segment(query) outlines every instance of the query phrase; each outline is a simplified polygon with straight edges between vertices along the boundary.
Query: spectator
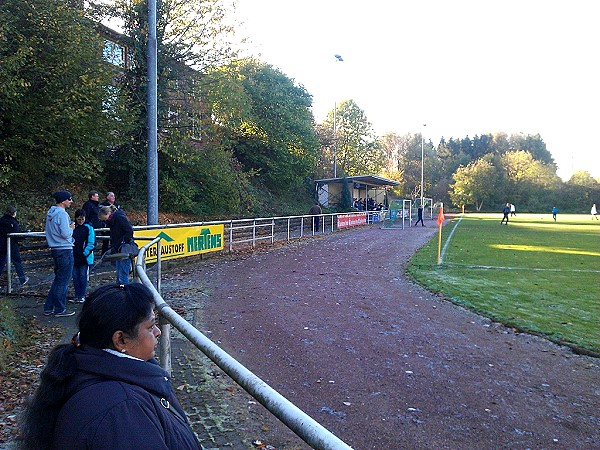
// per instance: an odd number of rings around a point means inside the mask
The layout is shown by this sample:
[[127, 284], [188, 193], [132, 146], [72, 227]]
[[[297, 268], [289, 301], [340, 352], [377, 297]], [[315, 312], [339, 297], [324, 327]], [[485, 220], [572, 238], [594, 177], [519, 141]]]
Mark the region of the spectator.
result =
[[[11, 233], [19, 233], [21, 232], [18, 220], [16, 219], [17, 213], [17, 209], [13, 206], [7, 206], [5, 214], [0, 219], [0, 276], [7, 262], [8, 254], [7, 235]], [[10, 246], [11, 260], [20, 281], [21, 285], [25, 285], [29, 281], [29, 277], [25, 275], [23, 267], [17, 238], [12, 237]]]
[[75, 293], [73, 303], [84, 303], [89, 279], [89, 266], [93, 265], [94, 261], [95, 235], [94, 229], [90, 224], [86, 222], [86, 216], [83, 209], [79, 209], [75, 211], [75, 219], [76, 225], [73, 232], [74, 244], [73, 250], [74, 258], [73, 274], [72, 276]]
[[174, 393], [169, 374], [158, 365], [154, 357], [157, 340], [161, 333], [156, 323], [152, 293], [144, 285], [135, 283], [127, 286], [113, 284], [102, 286], [93, 292], [83, 306], [78, 322], [78, 332], [69, 343], [56, 346], [51, 352], [46, 366], [42, 372], [39, 386], [26, 410], [21, 427], [23, 444], [22, 449], [139, 449], [143, 448], [185, 450], [201, 448]]
[[91, 190], [88, 195], [88, 200], [83, 204], [82, 208], [84, 215], [85, 213], [86, 222], [90, 224], [94, 229], [103, 228], [104, 224], [98, 219], [98, 214], [100, 206], [99, 201], [99, 191]]
[[320, 215], [322, 214], [322, 210], [318, 202], [315, 202], [313, 206], [310, 209], [308, 214], [313, 215], [312, 221], [313, 227], [314, 232], [319, 232], [320, 228], [320, 223], [321, 219]]
[[46, 239], [50, 248], [54, 263], [54, 279], [44, 305], [44, 315], [48, 316], [63, 317], [74, 315], [76, 312], [66, 310], [66, 298], [73, 269], [73, 230], [74, 226], [66, 210], [73, 202], [71, 194], [67, 191], [58, 191], [53, 194], [57, 205], [51, 207], [47, 214], [45, 227]]
[[591, 212], [592, 219], [596, 218], [597, 221], [598, 219], [596, 205], [595, 203], [592, 205]]
[[[113, 191], [108, 191], [105, 196], [105, 200], [98, 206], [113, 206], [117, 209], [120, 209], [120, 205], [116, 201], [116, 197]], [[101, 254], [106, 253], [110, 247], [110, 243], [108, 239], [102, 239], [102, 247]], [[102, 222], [103, 227], [108, 226]]]
[[[101, 206], [99, 214], [99, 219], [105, 222], [110, 229], [110, 240], [111, 244], [110, 251], [113, 253], [119, 253], [122, 244], [133, 242], [133, 229], [123, 210], [117, 209], [113, 206]], [[131, 259], [127, 258], [115, 261], [118, 282], [122, 284], [129, 284], [129, 273], [131, 269]]]
[[558, 210], [556, 206], [555, 205], [552, 209], [552, 216], [555, 222], [556, 222], [556, 221]]
[[108, 191], [105, 196], [105, 200], [99, 205], [102, 206], [114, 206], [116, 210], [121, 208], [121, 206], [116, 201], [116, 197], [114, 193], [115, 192]]
[[511, 218], [512, 216], [516, 216], [516, 208], [514, 204], [510, 204], [510, 214]]

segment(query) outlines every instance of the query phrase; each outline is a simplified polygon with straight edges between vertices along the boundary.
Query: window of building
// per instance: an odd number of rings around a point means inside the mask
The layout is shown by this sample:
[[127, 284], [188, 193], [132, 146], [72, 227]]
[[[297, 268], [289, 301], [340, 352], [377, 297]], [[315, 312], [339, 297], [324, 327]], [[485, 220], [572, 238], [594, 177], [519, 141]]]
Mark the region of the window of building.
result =
[[117, 43], [106, 40], [103, 51], [103, 58], [110, 63], [116, 66], [124, 67], [125, 63], [125, 51], [123, 47]]

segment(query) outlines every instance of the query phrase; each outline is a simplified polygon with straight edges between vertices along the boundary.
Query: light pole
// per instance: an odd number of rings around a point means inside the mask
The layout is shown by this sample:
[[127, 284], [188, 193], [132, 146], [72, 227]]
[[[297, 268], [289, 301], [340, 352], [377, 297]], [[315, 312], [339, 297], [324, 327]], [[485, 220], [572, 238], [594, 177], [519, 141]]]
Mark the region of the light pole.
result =
[[337, 103], [338, 102], [334, 101], [334, 107], [333, 128], [334, 150], [333, 158], [334, 178], [337, 178], [337, 136], [336, 125], [337, 107]]
[[[421, 202], [420, 204], [422, 208], [424, 205], [424, 140], [423, 131], [421, 134], [421, 197]], [[423, 127], [427, 126], [423, 123]]]
[[157, 12], [156, 0], [148, 0], [148, 31], [147, 64], [148, 87], [147, 94], [147, 135], [148, 139], [147, 156], [147, 225], [154, 225], [158, 224], [158, 211], [159, 207], [158, 190], [159, 185], [158, 180], [157, 130], [157, 45], [156, 28]]
[[[333, 164], [334, 172], [333, 174], [334, 178], [337, 178], [337, 128], [336, 130], [337, 124], [337, 101], [334, 101], [334, 106], [333, 129], [334, 147]], [[338, 54], [334, 55], [336, 61], [343, 62], [343, 58]]]

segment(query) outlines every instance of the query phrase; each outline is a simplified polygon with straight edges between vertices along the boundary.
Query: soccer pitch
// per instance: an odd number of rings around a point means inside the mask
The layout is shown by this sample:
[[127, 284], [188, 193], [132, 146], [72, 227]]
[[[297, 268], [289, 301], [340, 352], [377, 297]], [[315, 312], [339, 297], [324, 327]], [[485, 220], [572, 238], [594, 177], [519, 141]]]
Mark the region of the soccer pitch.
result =
[[510, 218], [509, 225], [500, 225], [502, 214], [467, 214], [457, 217], [442, 230], [442, 263], [437, 265], [438, 243], [437, 235], [409, 261], [408, 271], [419, 283], [431, 290], [442, 293], [453, 301], [494, 320], [524, 331], [542, 335], [580, 350], [600, 355], [600, 220], [591, 220], [590, 215], [558, 215], [555, 223], [550, 214], [520, 214]]

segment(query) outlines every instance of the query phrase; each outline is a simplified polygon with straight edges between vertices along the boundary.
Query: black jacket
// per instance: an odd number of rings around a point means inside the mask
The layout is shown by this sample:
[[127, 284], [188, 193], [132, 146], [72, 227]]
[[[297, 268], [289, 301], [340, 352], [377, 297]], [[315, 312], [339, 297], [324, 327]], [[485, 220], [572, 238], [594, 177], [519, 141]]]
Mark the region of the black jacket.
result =
[[190, 428], [184, 413], [176, 398], [167, 373], [155, 363], [120, 357], [98, 349], [84, 346], [76, 351], [77, 373], [66, 388], [67, 401], [61, 409], [56, 423], [52, 449], [117, 449], [122, 450], [155, 449], [183, 450], [200, 449], [200, 445]]
[[73, 245], [74, 261], [74, 266], [80, 267], [93, 264], [93, 252], [95, 245], [95, 233], [93, 228], [90, 223], [89, 224], [77, 225], [73, 231], [74, 247]]
[[110, 217], [106, 220], [106, 224], [110, 229], [110, 236], [111, 248], [115, 253], [118, 252], [122, 243], [128, 243], [132, 241], [133, 237], [133, 229], [125, 213], [120, 209], [114, 211]]
[[86, 222], [90, 224], [94, 228], [100, 228], [104, 227], [104, 223], [98, 219], [98, 215], [100, 207], [99, 202], [90, 199], [83, 204], [82, 208], [85, 213], [86, 218]]
[[[0, 255], [5, 256], [7, 253], [7, 235], [10, 233], [17, 233], [21, 232], [17, 219], [10, 215], [6, 214], [0, 218]], [[11, 253], [14, 254], [19, 251], [17, 240], [14, 236], [11, 240]]]

